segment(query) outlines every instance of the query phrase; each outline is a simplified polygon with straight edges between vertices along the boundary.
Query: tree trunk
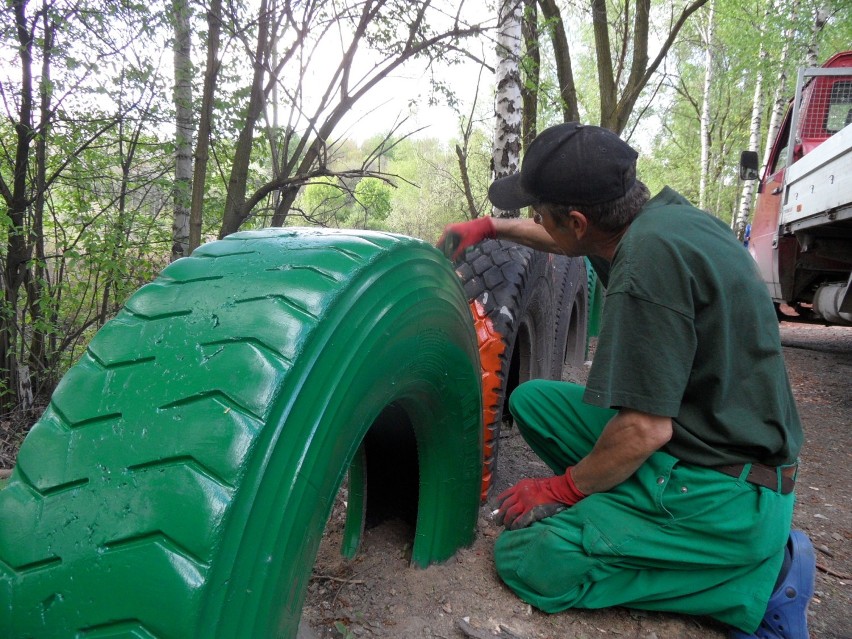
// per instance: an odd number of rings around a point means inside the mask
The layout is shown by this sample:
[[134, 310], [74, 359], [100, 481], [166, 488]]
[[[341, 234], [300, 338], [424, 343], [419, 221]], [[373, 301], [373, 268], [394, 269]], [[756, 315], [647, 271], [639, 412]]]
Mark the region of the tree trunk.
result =
[[[42, 17], [44, 28], [44, 37], [41, 43], [42, 52], [41, 81], [39, 85], [41, 131], [35, 142], [35, 193], [32, 209], [32, 225], [29, 233], [34, 246], [33, 272], [28, 271], [26, 285], [28, 305], [32, 327], [26, 376], [22, 370], [19, 382], [19, 402], [22, 410], [28, 410], [33, 402], [32, 379], [41, 380], [36, 391], [50, 390], [55, 381], [52, 376], [52, 355], [47, 352], [48, 337], [54, 330], [53, 304], [48, 300], [45, 290], [49, 275], [46, 265], [44, 230], [44, 219], [47, 166], [47, 140], [50, 130], [50, 114], [52, 107], [52, 93], [51, 70], [56, 24], [49, 21], [46, 12]], [[50, 317], [45, 317], [46, 311]]]
[[561, 15], [555, 0], [540, 0], [539, 4], [543, 14], [549, 25], [549, 33], [554, 52], [558, 83], [559, 83], [564, 122], [579, 121], [579, 110], [567, 37]]
[[806, 57], [806, 65], [810, 67], [816, 67], [820, 65], [819, 56], [819, 48], [818, 41], [820, 33], [827, 23], [830, 16], [821, 6], [817, 6], [814, 10], [814, 21], [812, 25], [811, 36], [808, 46]]
[[31, 145], [36, 133], [32, 122], [33, 99], [32, 52], [34, 41], [26, 16], [26, 0], [15, 0], [12, 4], [15, 20], [21, 75], [21, 92], [18, 105], [18, 118], [14, 125], [16, 136], [13, 174], [11, 188], [0, 175], [2, 195], [5, 203], [8, 222], [7, 239], [3, 272], [3, 307], [0, 319], [0, 385], [5, 392], [0, 395], [0, 408], [7, 410], [16, 405], [21, 381], [17, 349], [19, 345], [18, 319], [19, 307], [18, 301], [21, 287], [28, 275], [28, 264], [32, 251], [25, 222], [25, 215], [31, 203], [27, 196], [28, 161]]
[[613, 68], [606, 0], [592, 0], [591, 5], [598, 81], [600, 106], [600, 125], [618, 132], [617, 123], [617, 88]]
[[[328, 166], [328, 154], [335, 144], [333, 134], [341, 121], [364, 95], [411, 59], [427, 53], [433, 58], [440, 58], [443, 51], [458, 50], [462, 39], [483, 32], [479, 25], [463, 25], [459, 21], [446, 31], [438, 33], [428, 27], [430, 2], [415, 3], [412, 17], [405, 25], [402, 37], [386, 45], [387, 55], [362, 75], [357, 55], [362, 46], [374, 47], [369, 28], [379, 22], [398, 21], [392, 5], [386, 0], [371, 0], [358, 4], [359, 13], [348, 12], [330, 15], [317, 15], [319, 8], [339, 9], [332, 3], [281, 3], [286, 12], [266, 8], [276, 6], [275, 0], [263, 0], [260, 12], [269, 19], [261, 21], [253, 62], [255, 70], [246, 121], [238, 140], [228, 190], [228, 196], [221, 234], [226, 235], [235, 231], [250, 217], [254, 208], [274, 191], [280, 191], [280, 198], [271, 222], [272, 226], [282, 225], [302, 185], [316, 177], [336, 175]], [[292, 143], [280, 157], [282, 168], [277, 178], [273, 176], [249, 194], [246, 183], [249, 157], [253, 140], [252, 131], [275, 82], [292, 102], [293, 121], [288, 123], [288, 129], [300, 133], [290, 137]], [[341, 43], [344, 49], [342, 57], [329, 74], [327, 86], [319, 88], [307, 59], [314, 58], [315, 33], [329, 30], [347, 34], [348, 42]], [[290, 34], [277, 60], [271, 60], [275, 42]], [[316, 98], [316, 104], [306, 105], [303, 100], [307, 92]], [[283, 69], [291, 61], [290, 69], [294, 76], [284, 76]], [[369, 171], [363, 166], [355, 171], [365, 176]], [[347, 23], [345, 30], [332, 26], [339, 22]], [[279, 25], [286, 25], [286, 31], [279, 31]], [[304, 12], [295, 16], [295, 9]]]
[[777, 66], [780, 72], [777, 81], [774, 86], [772, 109], [767, 127], [766, 137], [762, 159], [760, 173], [765, 171], [773, 145], [779, 133], [783, 116], [788, 105], [787, 86], [787, 74], [786, 70], [789, 58], [790, 46], [794, 36], [794, 31], [792, 24], [795, 20], [795, 16], [798, 11], [799, 2], [795, 1], [792, 6], [793, 14], [790, 19], [791, 25], [786, 29], [782, 40], [783, 44]]
[[[637, 0], [635, 12], [631, 19], [628, 13], [629, 3], [625, 3], [620, 25], [616, 25], [622, 35], [621, 49], [617, 52], [613, 51], [610, 36], [611, 21], [607, 13], [608, 7], [606, 0], [591, 0], [592, 20], [600, 97], [600, 125], [619, 133], [625, 128], [642, 91], [666, 56], [687, 19], [709, 0], [694, 0], [684, 8], [674, 21], [665, 40], [661, 43], [657, 56], [652, 60], [648, 56], [651, 0]], [[565, 106], [564, 116], [566, 121], [579, 119], [570, 62], [569, 47], [560, 12], [555, 0], [539, 0], [539, 4], [548, 22], [554, 25], [551, 31], [560, 85]], [[629, 68], [626, 79], [621, 73]], [[618, 65], [613, 65], [613, 59], [618, 60]], [[624, 62], [629, 58], [629, 65]]]
[[221, 28], [221, 0], [212, 0], [207, 15], [208, 33], [206, 66], [202, 96], [201, 110], [199, 117], [198, 136], [195, 153], [195, 164], [193, 169], [188, 252], [191, 252], [201, 244], [202, 218], [209, 153], [210, 137], [213, 103], [219, 68], [219, 48]]
[[190, 234], [189, 225], [191, 204], [192, 150], [193, 125], [192, 120], [192, 94], [191, 29], [191, 13], [188, 0], [173, 0], [172, 5], [174, 28], [174, 99], [176, 114], [174, 206], [171, 262], [189, 254]]
[[698, 205], [700, 209], [705, 209], [708, 178], [710, 171], [710, 151], [712, 142], [711, 135], [711, 99], [714, 61], [713, 57], [715, 18], [715, 0], [710, 0], [709, 13], [704, 45], [705, 75], [703, 89], [703, 100], [700, 121], [701, 153], [700, 168], [699, 201]]
[[458, 161], [461, 181], [467, 207], [467, 211], [469, 219], [476, 219], [479, 215], [473, 194], [468, 169], [467, 143], [469, 138], [465, 136], [464, 144], [464, 148], [458, 144], [454, 145]]
[[[757, 152], [759, 146], [763, 107], [763, 63], [767, 57], [766, 51], [761, 44], [759, 56], [761, 63], [758, 67], [755, 82], [749, 142], [749, 150]], [[752, 208], [756, 184], [756, 180], [744, 180], [738, 210], [734, 220], [733, 229], [738, 238], [742, 241], [745, 236], [745, 230]]]
[[243, 222], [247, 219], [248, 213], [243, 211], [247, 190], [247, 182], [256, 122], [260, 116], [264, 105], [264, 82], [271, 50], [270, 43], [270, 20], [265, 19], [268, 15], [269, 0], [261, 0], [259, 12], [258, 31], [256, 46], [252, 62], [253, 74], [249, 100], [242, 129], [239, 134], [228, 184], [226, 201], [222, 224], [219, 235], [220, 239], [238, 230]]
[[[143, 129], [143, 124], [140, 120], [127, 138], [125, 143], [124, 120], [119, 125], [119, 155], [121, 174], [118, 198], [116, 204], [116, 218], [111, 228], [112, 238], [110, 245], [110, 265], [118, 264], [123, 256], [124, 248], [128, 242], [131, 231], [128, 219], [128, 198], [131, 187], [131, 171], [138, 145]], [[101, 306], [98, 324], [103, 325], [119, 310], [121, 300], [112, 299], [120, 276], [113, 267], [107, 273], [101, 299]]]
[[[523, 7], [523, 0], [502, 0], [498, 17], [497, 50], [498, 63], [496, 73], [495, 126], [492, 160], [495, 179], [513, 174], [518, 171], [520, 163], [522, 101], [519, 63], [521, 50], [522, 30], [521, 23]], [[517, 210], [506, 211], [494, 208], [493, 215], [500, 217], [518, 217], [521, 213]]]
[[[766, 70], [769, 55], [764, 42], [764, 31], [762, 25], [758, 29], [761, 41], [756, 72], [749, 140], [749, 150], [757, 152], [759, 148], [764, 107], [764, 74]], [[738, 210], [732, 220], [732, 228], [740, 241], [745, 241], [745, 230], [752, 210], [756, 188], [756, 180], [745, 180], [742, 186]], [[775, 11], [775, 2], [772, 0], [769, 4], [765, 16], [767, 20]], [[784, 48], [788, 47], [786, 39]]]
[[537, 107], [540, 78], [540, 49], [538, 40], [536, 0], [525, 0], [522, 28], [525, 54], [524, 59], [524, 68], [522, 88], [522, 147], [525, 151], [537, 133]]

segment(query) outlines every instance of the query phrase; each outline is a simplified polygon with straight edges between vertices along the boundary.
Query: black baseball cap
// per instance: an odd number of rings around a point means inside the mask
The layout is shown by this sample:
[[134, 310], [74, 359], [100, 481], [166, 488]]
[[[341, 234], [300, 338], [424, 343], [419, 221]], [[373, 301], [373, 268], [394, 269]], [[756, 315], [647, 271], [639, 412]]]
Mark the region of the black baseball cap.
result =
[[544, 202], [558, 204], [596, 205], [623, 197], [636, 182], [634, 167], [638, 153], [612, 131], [600, 127], [570, 122], [546, 128], [532, 141], [525, 155], [519, 172], [495, 181], [490, 186], [488, 196], [493, 205], [504, 210], [516, 209]]

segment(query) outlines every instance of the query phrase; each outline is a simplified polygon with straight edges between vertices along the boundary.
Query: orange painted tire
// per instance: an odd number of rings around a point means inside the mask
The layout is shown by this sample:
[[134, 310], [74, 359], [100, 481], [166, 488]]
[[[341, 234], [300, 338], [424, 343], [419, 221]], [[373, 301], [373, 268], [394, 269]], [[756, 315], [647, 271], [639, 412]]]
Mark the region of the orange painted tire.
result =
[[530, 379], [561, 379], [564, 365], [580, 365], [585, 355], [587, 279], [583, 260], [547, 254], [501, 240], [487, 240], [469, 248], [455, 265], [469, 299], [479, 342], [483, 387], [484, 462], [481, 499], [485, 501], [494, 487], [500, 432], [504, 425], [512, 424], [507, 407], [508, 397], [517, 385]]

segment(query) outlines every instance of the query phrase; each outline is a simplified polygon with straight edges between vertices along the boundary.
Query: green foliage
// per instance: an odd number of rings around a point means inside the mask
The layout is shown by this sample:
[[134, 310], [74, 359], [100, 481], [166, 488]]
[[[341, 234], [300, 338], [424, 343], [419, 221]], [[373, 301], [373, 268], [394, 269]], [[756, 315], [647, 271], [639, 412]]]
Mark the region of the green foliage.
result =
[[[169, 256], [173, 180], [173, 73], [165, 53], [170, 45], [169, 3], [85, 1], [45, 5], [43, 18], [31, 2], [27, 7], [28, 28], [33, 31], [33, 94], [24, 96], [21, 51], [11, 9], [0, 13], [0, 53], [7, 62], [0, 71], [5, 113], [0, 123], [0, 180], [8, 189], [0, 206], [0, 253], [5, 285], [10, 285], [9, 257], [15, 239], [24, 241], [23, 280], [8, 290], [0, 310], [0, 327], [12, 346], [0, 366], [0, 395], [17, 393], [14, 366], [26, 366], [38, 390], [47, 391], [123, 301], [164, 266]], [[435, 242], [446, 224], [489, 213], [486, 194], [490, 178], [492, 134], [489, 113], [464, 146], [463, 141], [374, 136], [361, 143], [323, 138], [316, 162], [297, 176], [294, 168], [307, 153], [296, 145], [312, 140], [333, 106], [329, 101], [311, 120], [313, 103], [322, 94], [343, 95], [357, 90], [356, 65], [345, 89], [317, 73], [282, 72], [276, 89], [281, 125], [268, 111], [253, 140], [246, 183], [249, 195], [272, 181], [289, 159], [291, 179], [320, 174], [301, 189], [286, 223], [388, 230]], [[783, 71], [791, 78], [815, 40], [819, 62], [852, 43], [852, 5], [846, 0], [826, 0], [827, 23], [815, 37], [810, 6], [793, 13], [794, 0], [779, 0], [768, 13], [769, 0], [716, 0], [715, 78], [711, 91], [709, 210], [729, 220], [738, 199], [737, 159], [746, 146], [756, 77], [764, 73], [764, 131], [773, 93]], [[667, 184], [698, 201], [700, 113], [704, 75], [702, 37], [708, 15], [704, 9], [691, 17], [669, 56], [643, 92], [624, 135], [643, 152], [638, 170], [653, 192]], [[209, 167], [205, 185], [202, 238], [213, 239], [222, 225], [238, 135], [246, 120], [251, 63], [258, 27], [255, 4], [225, 2], [219, 83], [215, 96]], [[410, 29], [423, 6], [417, 2], [389, 1], [371, 24], [358, 55], [372, 45], [381, 55], [358, 60], [369, 69], [444, 29], [437, 12]], [[599, 122], [599, 84], [587, 5], [560, 3], [568, 32], [582, 121]], [[350, 34], [361, 5], [320, 2], [303, 42], [292, 32], [281, 33], [279, 56], [292, 44], [307, 62], [330, 54], [327, 47], [312, 51], [325, 33]], [[551, 44], [542, 30], [538, 129], [560, 121], [562, 112]], [[196, 5], [192, 18], [195, 73], [193, 99], [197, 108], [203, 79], [206, 18]], [[254, 207], [242, 229], [269, 226], [285, 189], [273, 190]], [[652, 1], [652, 41], [660, 41], [682, 4]], [[478, 48], [447, 39], [440, 48], [422, 52], [431, 62], [439, 53], [445, 68]], [[435, 74], [433, 95], [461, 110], [452, 76]], [[474, 212], [466, 199], [455, 145], [464, 147]], [[34, 109], [28, 121], [16, 127], [24, 97], [31, 97]], [[29, 144], [25, 166], [15, 166], [17, 142]], [[26, 177], [24, 186], [11, 197], [16, 173]], [[782, 47], [789, 42], [792, 51], [785, 66], [780, 63]], [[17, 228], [12, 224], [13, 203], [23, 213]], [[54, 25], [52, 46], [48, 50], [45, 25]], [[613, 20], [624, 5], [609, 3]], [[490, 34], [484, 34], [481, 45], [490, 49]], [[613, 30], [613, 50], [622, 36]]]
[[375, 229], [384, 229], [384, 223], [391, 209], [391, 187], [383, 181], [375, 178], [345, 179], [333, 177], [315, 179], [303, 189], [296, 206], [304, 220], [317, 225], [344, 228]]
[[[458, 159], [454, 150], [454, 141], [449, 146], [433, 139], [405, 140], [399, 147], [399, 159], [388, 164], [388, 172], [400, 176], [397, 190], [393, 193], [392, 210], [387, 219], [388, 229], [432, 242], [437, 240], [446, 224], [471, 218], [466, 206], [461, 182]], [[490, 178], [490, 140], [482, 132], [477, 132], [472, 139], [468, 165], [475, 199], [480, 206], [479, 215], [484, 213], [487, 188]]]
[[355, 189], [355, 201], [364, 213], [363, 220], [363, 225], [357, 228], [381, 228], [381, 222], [386, 220], [391, 209], [391, 189], [385, 182], [374, 178], [363, 178], [358, 183]]
[[[295, 225], [307, 223], [335, 227], [385, 230], [420, 238], [432, 242], [436, 241], [446, 224], [470, 218], [461, 182], [458, 160], [453, 142], [447, 144], [435, 139], [406, 139], [383, 145], [388, 150], [376, 156], [369, 169], [382, 173], [384, 179], [371, 177], [353, 178], [326, 177], [314, 179], [301, 190], [288, 223]], [[479, 214], [487, 213], [486, 194], [490, 178], [490, 140], [485, 132], [475, 130], [469, 148], [468, 169]], [[333, 168], [358, 157], [375, 156], [374, 150], [385, 138], [378, 136], [364, 142], [359, 148], [346, 145], [335, 152]]]
[[[4, 291], [0, 330], [10, 347], [0, 355], [0, 388], [7, 396], [0, 401], [6, 407], [17, 402], [18, 385], [30, 383], [36, 395], [48, 393], [67, 367], [77, 358], [94, 331], [109, 318], [130, 293], [162, 266], [161, 251], [168, 246], [168, 221], [162, 214], [173, 185], [164, 177], [171, 167], [170, 152], [154, 135], [165, 110], [163, 79], [157, 75], [157, 47], [153, 45], [158, 5], [132, 6], [128, 3], [80, 2], [59, 11], [59, 5], [46, 5], [45, 15], [23, 13], [29, 29], [33, 30], [31, 58], [19, 54], [11, 24], [12, 12], [3, 12], [0, 22], [4, 37], [0, 44], [4, 58], [14, 62], [0, 71], [6, 97], [2, 136], [6, 142], [0, 150], [0, 178], [3, 182], [4, 214], [0, 216], [0, 240], [3, 244]], [[27, 256], [13, 278], [8, 264], [23, 254]], [[26, 167], [20, 164], [15, 148], [26, 150]], [[30, 73], [33, 79], [31, 92], [23, 81]], [[11, 226], [12, 214], [21, 216], [18, 227]], [[24, 107], [29, 100], [35, 108], [28, 114]]]
[[350, 213], [350, 205], [354, 203], [354, 198], [346, 187], [334, 178], [329, 177], [316, 179], [304, 187], [296, 206], [301, 212], [305, 220], [323, 226], [340, 227], [346, 222]]
[[[764, 143], [774, 95], [784, 72], [789, 77], [782, 98], [792, 98], [796, 69], [804, 64], [807, 47], [814, 41], [812, 12], [808, 9], [796, 14], [790, 2], [777, 2], [773, 11], [765, 0], [753, 0], [747, 3], [731, 0], [716, 0], [715, 28], [713, 50], [713, 82], [710, 95], [710, 163], [707, 206], [711, 213], [729, 222], [737, 208], [741, 185], [737, 173], [740, 152], [748, 147], [755, 84], [759, 71], [763, 76], [763, 106], [761, 149]], [[707, 12], [702, 10], [687, 25], [680, 41], [668, 57], [662, 85], [635, 128], [633, 141], [641, 146], [644, 157], [640, 159], [639, 172], [653, 192], [667, 184], [697, 203], [700, 171], [700, 112], [703, 98], [704, 68], [702, 36], [707, 26]], [[816, 38], [821, 63], [835, 52], [848, 48], [851, 40], [848, 3], [836, 2], [833, 16]], [[786, 65], [781, 65], [781, 52], [785, 45], [790, 47]], [[761, 45], [766, 54], [761, 58]]]

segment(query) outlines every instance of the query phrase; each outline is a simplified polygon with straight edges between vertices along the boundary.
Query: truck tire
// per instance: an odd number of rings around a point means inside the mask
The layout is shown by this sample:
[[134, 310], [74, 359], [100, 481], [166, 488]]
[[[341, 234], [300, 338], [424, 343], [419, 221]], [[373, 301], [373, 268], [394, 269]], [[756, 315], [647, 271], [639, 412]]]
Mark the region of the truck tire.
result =
[[551, 259], [551, 268], [553, 272], [554, 283], [555, 332], [551, 379], [562, 380], [567, 372], [575, 372], [581, 370], [586, 360], [589, 306], [589, 287], [585, 260], [553, 255]]
[[281, 229], [234, 234], [170, 265], [157, 280], [136, 292], [116, 318], [99, 330], [82, 359], [63, 378], [47, 410], [23, 443], [13, 475], [0, 493], [0, 627], [5, 638], [98, 637], [295, 637], [313, 561], [335, 496], [356, 451], [375, 422], [403, 417], [416, 437], [419, 472], [419, 505], [412, 560], [418, 567], [449, 558], [459, 547], [472, 543], [479, 506], [482, 454], [481, 395], [477, 342], [464, 293], [450, 265], [437, 250], [417, 240], [382, 233]]
[[469, 300], [479, 339], [483, 381], [484, 466], [481, 499], [486, 501], [494, 485], [500, 433], [502, 426], [511, 424], [507, 404], [508, 397], [517, 385], [530, 379], [562, 379], [563, 364], [570, 361], [574, 366], [585, 357], [585, 271], [580, 260], [551, 255], [502, 240], [486, 240], [466, 250], [455, 265]]

